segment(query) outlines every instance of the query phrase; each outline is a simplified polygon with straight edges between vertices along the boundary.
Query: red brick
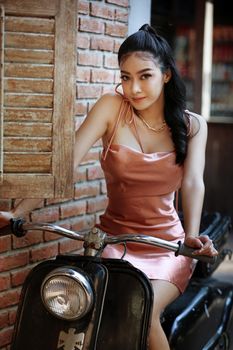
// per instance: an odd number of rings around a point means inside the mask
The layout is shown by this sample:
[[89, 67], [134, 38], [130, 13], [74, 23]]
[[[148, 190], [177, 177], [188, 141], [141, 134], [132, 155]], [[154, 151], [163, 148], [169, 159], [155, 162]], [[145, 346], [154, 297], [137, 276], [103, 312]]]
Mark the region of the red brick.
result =
[[24, 282], [27, 276], [31, 270], [31, 268], [27, 267], [26, 268], [15, 271], [11, 273], [11, 281], [12, 287], [16, 287], [22, 285]]
[[78, 83], [79, 82], [89, 82], [90, 80], [90, 73], [91, 73], [90, 69], [85, 69], [82, 67], [78, 66], [76, 70], [76, 75]]
[[11, 248], [11, 237], [9, 234], [8, 236], [0, 237], [0, 253], [9, 251]]
[[106, 27], [105, 34], [112, 36], [119, 37], [126, 37], [127, 33], [127, 26], [123, 24], [111, 23], [106, 23]]
[[105, 94], [110, 94], [108, 93], [113, 94], [115, 91], [115, 86], [111, 85], [108, 84], [108, 85], [102, 87], [102, 92], [103, 96]]
[[[33, 204], [33, 210], [44, 207], [44, 199], [39, 200], [41, 199], [36, 200], [38, 199], [34, 200], [33, 198], [32, 202], [33, 200], [32, 206]], [[12, 206], [16, 207], [22, 200], [23, 199], [16, 199], [15, 201], [14, 199], [14, 205]], [[25, 215], [24, 216], [26, 219]]]
[[28, 231], [26, 235], [22, 237], [18, 238], [17, 237], [13, 237], [13, 248], [15, 249], [29, 246], [43, 242], [43, 232], [38, 230]]
[[0, 257], [0, 271], [5, 272], [3, 271], [8, 271], [14, 268], [20, 267], [21, 266], [25, 266], [29, 261], [29, 256], [28, 252], [18, 252], [20, 253], [13, 252], [13, 253], [6, 255]]
[[108, 51], [112, 52], [114, 48], [114, 43], [112, 39], [107, 37], [103, 37], [99, 38], [97, 37], [95, 37], [91, 39], [91, 49], [95, 50]]
[[9, 321], [10, 325], [14, 325], [15, 323], [17, 311], [17, 306], [12, 308], [9, 310]]
[[129, 0], [106, 0], [106, 3], [115, 4], [119, 6], [126, 7], [130, 6], [129, 5]]
[[76, 219], [72, 219], [72, 230], [77, 231], [77, 232], [80, 231], [92, 228], [92, 226], [93, 228], [95, 223], [95, 219], [94, 215], [85, 215], [85, 216], [74, 218]]
[[121, 77], [120, 71], [115, 71], [115, 84], [117, 84], [121, 82], [120, 75]]
[[78, 166], [76, 170], [75, 168], [74, 175], [74, 182], [79, 182], [86, 181], [87, 179], [87, 171], [86, 167], [82, 166], [84, 167], [79, 166], [79, 168]]
[[101, 5], [103, 4], [97, 4], [91, 3], [91, 14], [93, 17], [97, 17], [102, 18], [113, 20], [114, 18], [114, 8], [112, 8], [105, 5], [107, 4]]
[[[50, 232], [45, 232], [44, 235], [44, 241], [47, 242], [51, 241], [58, 240], [62, 239], [63, 236], [60, 234], [58, 234]], [[59, 226], [63, 228], [70, 229], [71, 225], [69, 221], [62, 221], [64, 222], [59, 221], [58, 226]]]
[[10, 274], [0, 274], [0, 291], [3, 291], [9, 289], [11, 287]]
[[[89, 101], [88, 106], [88, 112], [91, 110], [94, 105], [95, 105], [96, 101]], [[101, 93], [102, 95], [102, 90]]]
[[13, 289], [0, 293], [0, 309], [2, 309], [10, 306], [17, 305], [20, 296], [21, 290], [20, 288], [16, 288], [18, 289]]
[[61, 204], [59, 203], [65, 202], [71, 200], [68, 198], [56, 198], [52, 199], [46, 199], [46, 206], [52, 205], [55, 204]]
[[8, 324], [9, 326], [9, 315], [7, 311], [2, 311], [4, 312], [0, 312], [0, 329], [6, 327]]
[[104, 177], [104, 174], [100, 166], [101, 165], [96, 165], [98, 166], [91, 166], [91, 167], [87, 169], [88, 173], [87, 178], [88, 176], [88, 180], [92, 180], [101, 179]]
[[113, 52], [116, 53], [118, 53], [120, 47], [123, 41], [124, 40], [118, 41], [120, 40], [115, 40], [114, 43], [114, 48]]
[[106, 181], [105, 180], [101, 180], [100, 182], [101, 188], [100, 186], [101, 190], [101, 194], [106, 194], [107, 192]]
[[91, 52], [83, 51], [84, 52], [80, 51], [78, 53], [78, 63], [79, 65], [88, 66], [98, 67], [102, 66], [103, 58], [102, 54], [100, 53]]
[[52, 243], [54, 244], [45, 245], [38, 247], [34, 249], [31, 249], [31, 261], [34, 262], [35, 262], [53, 257], [57, 255], [58, 253], [58, 243]]
[[11, 210], [12, 206], [12, 200], [8, 199], [1, 199], [0, 202], [0, 211], [7, 211]]
[[82, 102], [77, 102], [76, 100], [75, 107], [75, 115], [83, 115], [87, 114], [87, 103], [85, 102], [86, 103]]
[[100, 222], [100, 217], [103, 213], [104, 212], [100, 212], [96, 213], [95, 217], [96, 215], [96, 224], [99, 224]]
[[86, 155], [83, 159], [81, 163], [81, 164], [85, 164], [96, 163], [94, 162], [99, 161], [100, 156], [99, 155], [99, 149], [95, 148], [92, 148]]
[[79, 30], [82, 32], [87, 32], [104, 34], [104, 23], [97, 19], [85, 18], [80, 18], [79, 21]]
[[9, 327], [11, 328], [2, 329], [4, 330], [0, 331], [0, 347], [5, 346], [9, 344], [10, 344], [12, 337], [13, 331], [13, 327]]
[[83, 33], [78, 33], [77, 36], [77, 41], [76, 39], [77, 44], [77, 48], [82, 49], [89, 49], [90, 45], [90, 39], [89, 35], [81, 34]]
[[110, 55], [106, 55], [104, 58], [104, 67], [107, 68], [113, 69], [117, 69], [119, 68], [117, 56], [116, 54], [112, 54]]
[[77, 98], [96, 98], [100, 97], [101, 93], [101, 86], [92, 85], [78, 85], [77, 88]]
[[128, 11], [125, 9], [116, 9], [115, 12], [115, 20], [118, 21], [128, 23]]
[[[85, 116], [76, 116], [75, 119], [75, 127], [74, 125], [75, 131], [77, 131], [85, 119]], [[87, 103], [86, 104], [87, 106]]]
[[79, 184], [75, 186], [75, 198], [84, 198], [93, 196], [97, 196], [100, 192], [99, 187], [99, 183], [95, 182], [89, 182], [85, 183]]
[[78, 12], [79, 14], [83, 14], [88, 15], [89, 13], [89, 2], [79, 0], [78, 3]]
[[81, 215], [86, 213], [86, 205], [87, 205], [86, 201], [73, 201], [75, 202], [71, 202], [63, 206], [62, 205], [60, 209], [61, 213], [61, 217], [62, 219], [75, 216]]
[[57, 221], [59, 218], [59, 207], [57, 206], [51, 206], [53, 207], [48, 207], [32, 212], [31, 216], [32, 222], [50, 222]]
[[82, 248], [83, 244], [82, 242], [70, 239], [64, 239], [66, 240], [62, 240], [59, 244], [59, 254], [64, 254], [66, 253], [75, 251], [83, 249]]
[[100, 69], [98, 70], [92, 70], [91, 73], [91, 82], [94, 83], [114, 83], [114, 72], [112, 71]]
[[13, 207], [17, 206], [22, 200], [23, 199], [15, 199], [13, 202]]
[[89, 214], [104, 210], [106, 208], [108, 200], [105, 196], [104, 197], [100, 197], [88, 200], [88, 206], [87, 213], [89, 213]]
[[56, 241], [54, 240], [59, 240], [62, 236], [59, 234], [46, 231], [44, 233], [44, 241], [47, 242]]
[[97, 140], [95, 144], [94, 143], [93, 147], [102, 147], [102, 140], [100, 139], [98, 140]]
[[63, 221], [59, 221], [59, 226], [63, 228], [70, 229], [71, 229], [71, 225], [69, 220], [65, 220]]

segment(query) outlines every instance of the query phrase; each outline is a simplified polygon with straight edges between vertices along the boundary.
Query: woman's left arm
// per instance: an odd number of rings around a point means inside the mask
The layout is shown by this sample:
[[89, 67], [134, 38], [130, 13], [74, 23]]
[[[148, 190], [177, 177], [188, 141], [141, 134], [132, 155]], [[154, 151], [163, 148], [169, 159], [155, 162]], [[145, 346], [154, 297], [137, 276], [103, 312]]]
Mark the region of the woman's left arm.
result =
[[191, 135], [188, 144], [187, 156], [184, 165], [184, 173], [181, 187], [182, 207], [184, 217], [185, 243], [187, 245], [197, 249], [196, 254], [217, 255], [217, 252], [208, 236], [199, 236], [199, 232], [204, 196], [205, 189], [203, 177], [205, 164], [205, 154], [207, 138], [207, 124], [204, 118], [196, 114], [191, 117]]

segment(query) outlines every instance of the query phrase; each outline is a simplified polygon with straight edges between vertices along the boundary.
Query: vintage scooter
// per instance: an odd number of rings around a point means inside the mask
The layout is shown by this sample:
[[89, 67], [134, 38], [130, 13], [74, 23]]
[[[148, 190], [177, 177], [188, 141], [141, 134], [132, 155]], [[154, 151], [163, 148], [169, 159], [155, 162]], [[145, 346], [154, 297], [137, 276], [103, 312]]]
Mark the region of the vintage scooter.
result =
[[[146, 350], [148, 346], [148, 334], [150, 323], [153, 300], [153, 293], [150, 281], [141, 271], [122, 259], [111, 259], [101, 258], [101, 254], [107, 244], [123, 244], [127, 246], [127, 242], [134, 242], [153, 245], [174, 251], [176, 255], [182, 254], [191, 257], [194, 250], [179, 243], [173, 243], [145, 235], [132, 235], [110, 236], [96, 228], [86, 233], [78, 233], [52, 224], [38, 223], [28, 223], [21, 219], [12, 220], [11, 227], [12, 233], [18, 237], [25, 235], [27, 231], [37, 230], [50, 231], [75, 240], [83, 241], [84, 255], [59, 255], [55, 259], [42, 262], [33, 269], [25, 281], [22, 291], [15, 326], [11, 350]], [[208, 276], [229, 252], [222, 248], [217, 259], [199, 255], [200, 263], [200, 268], [196, 267], [197, 276], [193, 278], [186, 292], [167, 308], [161, 317], [162, 324], [170, 342], [171, 349], [180, 350], [202, 350], [233, 349], [233, 284], [213, 280]], [[220, 225], [222, 230], [219, 241], [221, 246], [230, 231], [230, 223], [228, 219]], [[207, 228], [203, 229], [203, 233], [213, 233], [218, 225], [212, 221]], [[215, 244], [218, 249], [218, 239]]]

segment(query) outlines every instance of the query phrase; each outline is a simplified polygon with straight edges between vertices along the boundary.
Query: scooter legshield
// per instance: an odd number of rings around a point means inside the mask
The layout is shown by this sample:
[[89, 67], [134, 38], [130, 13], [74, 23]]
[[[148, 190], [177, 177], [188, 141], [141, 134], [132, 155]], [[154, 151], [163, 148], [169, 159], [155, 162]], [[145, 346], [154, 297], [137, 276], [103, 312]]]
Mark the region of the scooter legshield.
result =
[[99, 331], [95, 348], [88, 348], [88, 350], [144, 350], [148, 349], [148, 331], [151, 317], [151, 313], [153, 301], [153, 292], [151, 284], [146, 275], [126, 261], [117, 259], [99, 259], [100, 263], [105, 266], [108, 272], [108, 280]]
[[105, 302], [97, 343], [96, 350], [144, 350], [148, 349], [148, 332], [151, 318], [151, 314], [153, 302], [153, 292], [151, 284], [147, 277], [140, 271], [127, 262], [123, 261], [106, 259], [104, 263], [109, 272], [109, 279], [106, 293]]
[[[70, 263], [69, 259], [61, 261], [56, 260], [43, 262], [33, 269], [26, 280], [21, 294], [21, 298], [18, 310], [11, 350], [74, 350], [95, 349], [96, 337], [98, 333], [99, 323], [101, 317], [103, 302], [105, 294], [108, 277], [108, 272], [104, 265], [86, 260], [79, 261], [76, 256], [75, 264]], [[50, 272], [56, 268], [64, 266], [64, 261], [71, 269], [79, 268], [83, 270], [89, 277], [92, 281], [95, 297], [94, 306], [86, 316], [79, 320], [68, 321], [60, 319], [52, 315], [45, 307], [42, 301], [40, 291], [43, 280]]]
[[[117, 350], [121, 349], [128, 350], [147, 350], [148, 330], [150, 321], [153, 296], [151, 284], [144, 274], [125, 261], [120, 260], [83, 257], [78, 257], [74, 255], [60, 256], [55, 260], [39, 264], [29, 275], [24, 285], [18, 310], [11, 350]], [[82, 269], [91, 279], [95, 294], [94, 307], [83, 319], [75, 321], [65, 321], [55, 317], [46, 310], [41, 299], [40, 290], [43, 280], [53, 269], [64, 266]]]

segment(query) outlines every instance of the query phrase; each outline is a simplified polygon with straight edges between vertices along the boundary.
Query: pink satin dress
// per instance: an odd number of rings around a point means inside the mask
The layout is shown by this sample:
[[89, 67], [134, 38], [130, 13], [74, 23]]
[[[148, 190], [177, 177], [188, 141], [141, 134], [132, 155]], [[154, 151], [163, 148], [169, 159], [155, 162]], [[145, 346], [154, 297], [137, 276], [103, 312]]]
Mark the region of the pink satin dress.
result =
[[[175, 152], [166, 152], [144, 153], [136, 128], [135, 118], [137, 118], [131, 108], [126, 108], [129, 103], [124, 100], [112, 136], [102, 154], [101, 165], [105, 175], [109, 202], [104, 214], [100, 216], [100, 222], [97, 226], [104, 231], [113, 235], [129, 234], [139, 233], [165, 239], [172, 242], [183, 241], [184, 237], [184, 231], [174, 205], [175, 192], [180, 188], [183, 172], [183, 168], [175, 163], [176, 156]], [[135, 243], [127, 243], [127, 250], [124, 258], [145, 273], [149, 279], [157, 279], [169, 281], [177, 286], [179, 290], [183, 292], [192, 273], [193, 267], [192, 259], [180, 256], [176, 257], [174, 253], [158, 247]], [[127, 146], [112, 143], [117, 127], [124, 117], [131, 112], [130, 121], [132, 125], [132, 129], [141, 147], [141, 152]], [[115, 258], [121, 258], [124, 251], [124, 245], [108, 245], [104, 252], [104, 257]]]

